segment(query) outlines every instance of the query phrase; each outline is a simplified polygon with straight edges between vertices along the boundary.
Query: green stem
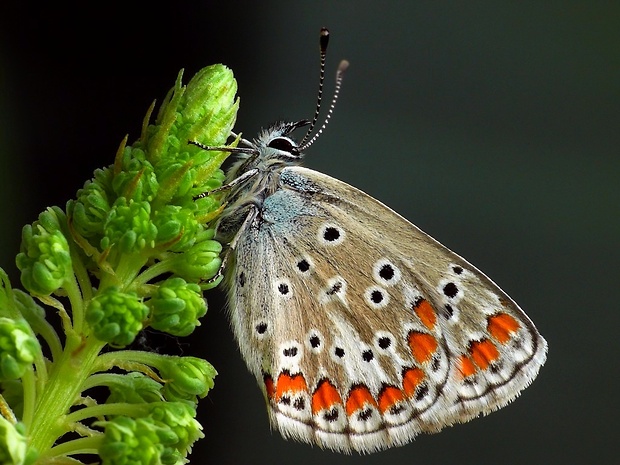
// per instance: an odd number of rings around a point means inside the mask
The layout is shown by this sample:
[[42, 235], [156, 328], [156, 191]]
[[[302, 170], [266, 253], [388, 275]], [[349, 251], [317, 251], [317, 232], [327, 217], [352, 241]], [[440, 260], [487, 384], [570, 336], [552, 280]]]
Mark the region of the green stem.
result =
[[125, 403], [110, 403], [83, 408], [69, 414], [65, 418], [67, 423], [76, 423], [88, 418], [101, 417], [109, 415], [122, 415], [130, 417], [139, 417], [147, 415], [150, 412], [151, 408], [150, 404], [144, 403], [137, 404]]
[[[33, 331], [41, 337], [49, 347], [52, 356], [52, 360], [59, 358], [62, 353], [62, 345], [57, 333], [49, 322], [44, 319], [45, 314], [39, 315], [32, 311], [28, 306], [24, 306], [22, 310], [22, 316], [28, 321]], [[37, 376], [40, 376], [40, 372], [37, 370]]]
[[93, 286], [91, 281], [87, 270], [79, 254], [72, 250], [72, 259], [73, 269], [82, 297], [83, 301], [88, 301], [92, 298]]
[[[127, 374], [115, 373], [98, 373], [92, 375], [87, 378], [82, 386], [82, 391], [84, 392], [91, 388], [104, 386], [109, 388], [124, 389], [133, 389], [134, 385], [131, 379], [128, 379]], [[151, 377], [154, 375], [150, 367], [143, 365], [134, 365], [135, 371], [139, 372]], [[160, 400], [163, 400], [163, 396], [160, 395]], [[148, 372], [140, 371], [140, 368]]]
[[104, 371], [121, 364], [126, 367], [129, 361], [130, 364], [141, 364], [150, 367], [157, 367], [165, 358], [170, 356], [149, 352], [129, 350], [117, 350], [119, 351], [110, 352], [103, 354], [98, 357], [94, 366], [95, 371]]
[[35, 412], [35, 404], [37, 396], [37, 393], [43, 391], [43, 386], [39, 385], [37, 381], [37, 377], [35, 377], [34, 371], [32, 368], [27, 370], [22, 378], [23, 400], [23, 406], [22, 422], [27, 425], [31, 423], [33, 420]]
[[106, 274], [102, 275], [99, 289], [103, 289], [110, 286], [117, 286], [124, 291], [129, 287], [141, 268], [146, 264], [147, 259], [138, 254], [126, 254], [120, 256], [118, 263], [114, 269], [114, 274]]
[[82, 296], [76, 277], [73, 273], [70, 279], [66, 281], [64, 287], [71, 304], [71, 308], [73, 324], [73, 329], [76, 333], [81, 334], [83, 333], [84, 317], [84, 308]]
[[147, 268], [141, 273], [137, 276], [133, 283], [136, 288], [139, 288], [145, 284], [152, 280], [156, 277], [162, 274], [166, 273], [170, 271], [169, 260], [165, 259], [152, 265]]
[[126, 375], [117, 373], [101, 373], [89, 376], [85, 381], [82, 387], [82, 390], [85, 391], [94, 387], [102, 386], [121, 385], [123, 384], [123, 380], [126, 379]]
[[133, 281], [141, 268], [146, 264], [147, 260], [146, 258], [138, 254], [134, 254], [130, 255], [122, 255], [119, 261], [118, 265], [115, 269], [117, 278], [119, 281], [122, 289], [126, 289], [129, 284]]
[[31, 440], [31, 446], [43, 454], [51, 448], [58, 438], [68, 430], [65, 414], [79, 398], [83, 382], [92, 372], [93, 366], [98, 355], [105, 344], [93, 338], [85, 341], [79, 338], [68, 338], [66, 347], [60, 359], [55, 361], [44, 390], [40, 394], [30, 421], [26, 423]]
[[39, 461], [44, 462], [40, 459], [48, 459], [61, 456], [80, 454], [97, 454], [103, 438], [103, 434], [91, 437], [86, 437], [64, 442], [50, 449], [45, 453], [40, 455]]

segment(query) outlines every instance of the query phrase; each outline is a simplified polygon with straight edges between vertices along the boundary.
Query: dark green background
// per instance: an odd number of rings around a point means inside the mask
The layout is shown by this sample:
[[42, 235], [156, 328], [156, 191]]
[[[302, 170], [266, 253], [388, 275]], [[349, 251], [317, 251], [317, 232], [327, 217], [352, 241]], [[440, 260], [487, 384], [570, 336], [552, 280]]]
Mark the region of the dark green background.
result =
[[202, 402], [200, 412], [206, 438], [196, 446], [191, 463], [350, 464], [485, 464], [612, 463], [618, 459], [620, 225], [620, 6], [611, 2], [192, 2], [151, 3], [142, 8], [86, 5], [84, 10], [63, 9], [55, 3], [39, 7], [4, 7], [0, 27], [0, 215], [2, 219], [0, 263], [18, 283], [14, 260], [23, 223], [32, 222], [47, 205], [64, 205], [97, 167], [110, 164], [121, 138], [129, 131], [131, 140], [139, 135], [142, 118], [153, 98], [162, 99], [182, 67], [188, 77], [205, 65], [223, 61], [235, 71], [242, 101], [237, 126], [248, 137], [277, 118], [298, 119], [312, 116], [318, 73], [318, 30], [325, 25], [333, 32], [327, 70], [329, 96], [338, 60], [346, 57], [351, 63], [332, 125], [308, 154], [307, 165], [348, 182], [379, 198], [487, 273], [521, 304], [550, 343], [549, 359], [535, 382], [513, 405], [491, 415], [431, 436], [422, 436], [408, 446], [370, 456], [348, 457], [285, 441], [270, 431], [261, 395], [238, 354], [217, 292], [210, 293], [211, 308], [192, 345], [181, 345], [182, 350], [208, 358], [219, 371], [215, 390]]

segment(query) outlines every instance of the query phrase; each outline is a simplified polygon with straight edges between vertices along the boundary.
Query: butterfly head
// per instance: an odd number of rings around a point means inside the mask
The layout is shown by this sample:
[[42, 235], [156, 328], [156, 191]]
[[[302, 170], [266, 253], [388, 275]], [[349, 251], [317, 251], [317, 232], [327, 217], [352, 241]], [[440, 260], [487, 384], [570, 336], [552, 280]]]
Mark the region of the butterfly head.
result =
[[293, 132], [297, 129], [309, 125], [310, 121], [306, 120], [302, 120], [297, 122], [279, 122], [275, 123], [266, 129], [263, 129], [253, 144], [257, 151], [257, 157], [264, 161], [272, 159], [287, 161], [293, 161], [300, 160], [303, 156], [300, 143], [293, 137]]
[[310, 124], [309, 120], [301, 120], [297, 122], [277, 122], [262, 130], [253, 142], [242, 140], [246, 147], [231, 151], [237, 155], [237, 162], [230, 168], [228, 175], [230, 181], [244, 173], [255, 169], [261, 172], [270, 171], [299, 163], [303, 157], [300, 144], [292, 135], [295, 130]]

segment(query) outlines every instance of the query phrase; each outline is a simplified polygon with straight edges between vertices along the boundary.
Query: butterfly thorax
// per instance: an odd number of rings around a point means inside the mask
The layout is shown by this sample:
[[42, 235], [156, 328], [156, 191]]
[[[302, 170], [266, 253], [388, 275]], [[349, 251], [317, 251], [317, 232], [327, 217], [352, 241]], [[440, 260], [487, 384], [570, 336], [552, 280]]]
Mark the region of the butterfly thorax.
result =
[[[300, 164], [304, 155], [298, 150], [299, 144], [289, 136], [291, 132], [299, 127], [307, 124], [306, 120], [298, 122], [279, 122], [262, 131], [256, 139], [250, 144], [251, 150], [237, 154], [237, 160], [230, 169], [227, 178], [227, 183], [234, 185], [225, 198], [226, 207], [219, 220], [217, 228], [218, 239], [227, 242], [233, 239], [234, 232], [239, 229], [251, 211], [260, 212], [263, 202], [279, 188], [279, 175], [284, 168]], [[242, 179], [237, 185], [235, 182]]]

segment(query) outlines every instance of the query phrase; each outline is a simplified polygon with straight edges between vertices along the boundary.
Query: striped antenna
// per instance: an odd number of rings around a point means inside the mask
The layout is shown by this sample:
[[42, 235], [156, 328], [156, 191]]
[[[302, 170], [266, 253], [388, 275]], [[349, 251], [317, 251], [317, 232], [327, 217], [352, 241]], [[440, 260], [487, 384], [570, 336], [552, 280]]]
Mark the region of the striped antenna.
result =
[[[298, 150], [302, 152], [313, 144], [319, 137], [328, 124], [332, 115], [338, 98], [345, 72], [349, 65], [348, 60], [342, 60], [339, 65], [336, 76], [336, 84], [332, 101], [324, 122], [320, 129], [318, 131], [309, 141], [304, 143], [304, 141], [308, 138], [309, 134], [306, 135], [302, 141]], [[319, 108], [317, 106], [317, 115], [314, 117], [316, 122]], [[319, 104], [320, 102], [320, 92], [319, 94]], [[311, 125], [314, 126], [314, 121]]]
[[323, 27], [320, 32], [320, 76], [317, 101], [315, 113], [310, 126], [304, 137], [299, 145], [303, 145], [312, 132], [313, 128], [314, 128], [319, 116], [322, 99], [324, 79], [325, 75], [326, 53], [329, 41], [329, 31], [327, 28]]

